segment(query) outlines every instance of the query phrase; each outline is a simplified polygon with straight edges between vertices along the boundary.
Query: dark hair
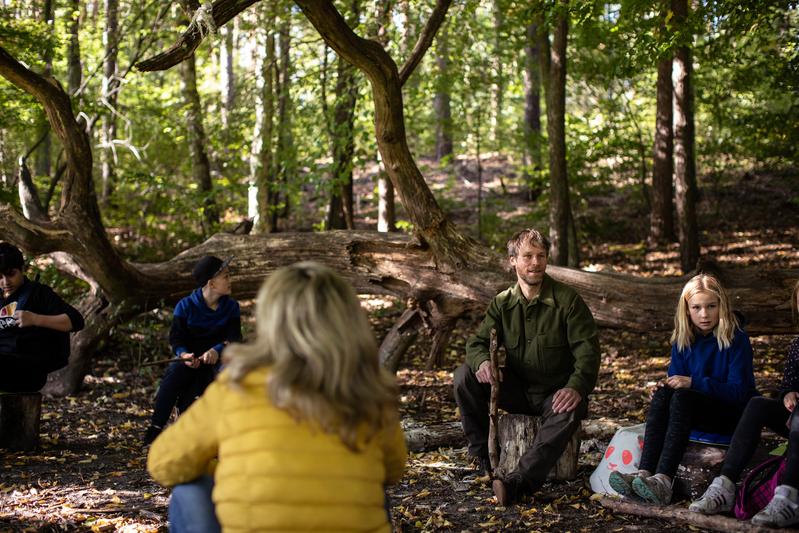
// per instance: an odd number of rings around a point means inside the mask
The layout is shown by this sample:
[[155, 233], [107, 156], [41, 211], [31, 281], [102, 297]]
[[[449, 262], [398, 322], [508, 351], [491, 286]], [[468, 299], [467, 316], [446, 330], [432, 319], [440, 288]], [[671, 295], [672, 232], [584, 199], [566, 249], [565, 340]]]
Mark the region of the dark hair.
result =
[[550, 246], [550, 241], [542, 234], [537, 229], [529, 228], [517, 232], [511, 237], [507, 243], [507, 247], [508, 257], [517, 257], [520, 248], [525, 244], [531, 244], [544, 250], [548, 257]]
[[5, 242], [0, 242], [0, 273], [7, 274], [16, 269], [18, 270], [22, 270], [24, 266], [24, 259], [20, 250], [12, 244]]

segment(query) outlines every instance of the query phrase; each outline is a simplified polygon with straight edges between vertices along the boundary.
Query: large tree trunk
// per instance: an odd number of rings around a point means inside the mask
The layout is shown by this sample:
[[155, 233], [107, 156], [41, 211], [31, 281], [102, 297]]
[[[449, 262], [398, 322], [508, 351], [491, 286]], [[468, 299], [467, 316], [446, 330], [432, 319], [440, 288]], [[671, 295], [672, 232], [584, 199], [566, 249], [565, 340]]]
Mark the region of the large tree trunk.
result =
[[82, 82], [82, 70], [80, 54], [79, 27], [80, 29], [80, 0], [71, 0], [68, 13], [70, 13], [69, 36], [69, 42], [67, 54], [68, 78], [68, 94], [74, 96], [77, 94]]
[[450, 88], [451, 82], [449, 70], [449, 58], [448, 35], [446, 27], [441, 30], [436, 43], [436, 50], [435, 61], [437, 69], [435, 83], [436, 90], [433, 101], [436, 123], [436, 134], [435, 155], [436, 161], [451, 157], [453, 153], [451, 104]]
[[[52, 143], [50, 135], [50, 127], [43, 113], [39, 123], [37, 134], [37, 138], [44, 138], [36, 151], [35, 166], [35, 176], [50, 176], [51, 172], [51, 149]], [[54, 0], [45, 0], [43, 5], [42, 14], [42, 21], [47, 24], [50, 31], [54, 32], [54, 8], [53, 4]], [[50, 76], [52, 72], [53, 49], [48, 47], [43, 56], [44, 68], [42, 73], [46, 76]]]
[[[332, 174], [334, 189], [332, 193], [328, 221], [328, 229], [354, 229], [353, 158], [355, 149], [354, 128], [354, 114], [358, 89], [355, 74], [355, 67], [340, 56], [337, 60], [337, 80], [335, 88], [335, 100], [332, 130], [333, 136], [332, 140], [333, 156]], [[352, 25], [356, 24], [360, 14], [359, 0], [353, 0], [349, 7]]]
[[105, 48], [105, 56], [103, 66], [102, 95], [103, 103], [107, 108], [103, 116], [100, 133], [102, 149], [101, 153], [101, 178], [102, 188], [101, 199], [104, 203], [108, 202], [114, 188], [114, 150], [113, 141], [116, 135], [116, 116], [117, 92], [119, 85], [117, 78], [118, 28], [118, 0], [105, 0], [105, 18], [106, 22], [103, 37]]
[[[695, 157], [694, 107], [692, 81], [692, 56], [690, 43], [684, 43], [677, 47], [675, 58], [676, 79], [674, 85], [674, 173], [680, 249], [680, 261], [684, 273], [694, 269], [700, 256], [699, 236], [696, 211], [697, 191]], [[675, 24], [681, 29], [687, 23], [688, 9], [688, 0], [673, 0], [672, 7], [674, 14]]]
[[492, 59], [491, 59], [494, 78], [491, 94], [492, 106], [491, 129], [491, 139], [494, 151], [501, 152], [503, 149], [503, 136], [504, 132], [503, 109], [504, 103], [505, 81], [503, 59], [502, 51], [504, 46], [503, 39], [504, 16], [503, 9], [499, 2], [495, 0], [493, 8], [494, 39]]
[[196, 68], [195, 57], [193, 56], [181, 64], [180, 70], [183, 81], [183, 89], [186, 108], [186, 124], [189, 140], [189, 148], [192, 165], [192, 176], [203, 198], [203, 228], [206, 235], [213, 233], [219, 222], [218, 210], [212, 194], [211, 168], [206, 147], [206, 137], [203, 124], [203, 112], [197, 87]]
[[558, 13], [551, 47], [546, 32], [540, 32], [540, 55], [544, 76], [547, 107], [547, 127], [549, 142], [550, 198], [550, 239], [551, 243], [550, 260], [555, 265], [570, 265], [569, 242], [570, 224], [573, 224], [571, 212], [566, 156], [565, 125], [566, 60], [568, 29], [568, 10], [561, 4]]
[[[256, 67], [257, 88], [256, 95], [256, 125], [253, 136], [253, 149], [251, 159], [249, 210], [248, 215], [255, 220], [254, 233], [269, 233], [275, 230], [272, 216], [277, 207], [273, 203], [276, 186], [275, 167], [273, 159], [273, 144], [275, 108], [274, 85], [275, 37], [271, 29], [264, 29], [259, 40], [259, 52]], [[265, 28], [272, 28], [274, 20], [274, 15], [270, 15]]]
[[658, 63], [656, 118], [654, 145], [651, 212], [649, 241], [654, 244], [659, 244], [672, 241], [674, 237], [673, 220], [672, 178], [673, 172], [673, 133], [672, 126], [673, 116], [672, 55], [670, 52], [667, 57], [661, 58]]
[[531, 182], [532, 175], [537, 175], [542, 167], [541, 142], [541, 74], [539, 62], [538, 33], [538, 26], [535, 22], [526, 27], [526, 39], [524, 49], [524, 82], [525, 100], [523, 129], [524, 133], [524, 149], [526, 162], [525, 175], [525, 180], [528, 190], [528, 199], [532, 201], [537, 194], [534, 194], [534, 187]]
[[[277, 229], [277, 216], [287, 218], [289, 213], [289, 197], [288, 192], [291, 184], [294, 180], [296, 165], [293, 142], [292, 123], [291, 74], [290, 48], [291, 44], [291, 10], [287, 7], [281, 15], [277, 40], [279, 50], [278, 65], [278, 83], [277, 92], [278, 98], [277, 111], [278, 115], [277, 134], [276, 161], [282, 194], [278, 194], [276, 187], [274, 201], [273, 228]], [[279, 212], [277, 208], [278, 203], [282, 208]]]

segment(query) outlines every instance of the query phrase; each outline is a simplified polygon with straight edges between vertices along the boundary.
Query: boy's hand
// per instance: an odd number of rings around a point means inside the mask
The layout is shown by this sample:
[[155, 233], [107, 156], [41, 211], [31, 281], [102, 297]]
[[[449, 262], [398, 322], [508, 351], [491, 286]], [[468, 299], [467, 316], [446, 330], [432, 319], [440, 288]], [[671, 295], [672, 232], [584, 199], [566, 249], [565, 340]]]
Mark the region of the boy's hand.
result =
[[195, 358], [193, 353], [184, 353], [180, 355], [180, 359], [184, 360], [184, 364], [189, 367], [195, 369], [199, 367], [201, 363], [199, 359]]
[[216, 364], [219, 358], [219, 353], [213, 348], [211, 348], [202, 355], [199, 359], [202, 363], [212, 365]]
[[13, 317], [15, 320], [18, 327], [32, 327], [38, 325], [38, 315], [32, 312], [24, 310], [14, 311]]

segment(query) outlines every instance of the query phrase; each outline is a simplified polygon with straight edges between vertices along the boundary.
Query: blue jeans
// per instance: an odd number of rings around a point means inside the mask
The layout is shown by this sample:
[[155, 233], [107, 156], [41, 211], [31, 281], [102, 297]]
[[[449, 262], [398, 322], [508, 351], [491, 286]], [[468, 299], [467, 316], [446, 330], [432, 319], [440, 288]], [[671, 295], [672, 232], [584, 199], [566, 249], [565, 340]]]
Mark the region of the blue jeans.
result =
[[214, 483], [212, 476], [205, 475], [192, 482], [175, 486], [170, 499], [168, 513], [169, 531], [173, 533], [218, 533], [222, 531], [216, 516], [213, 502], [211, 496]]

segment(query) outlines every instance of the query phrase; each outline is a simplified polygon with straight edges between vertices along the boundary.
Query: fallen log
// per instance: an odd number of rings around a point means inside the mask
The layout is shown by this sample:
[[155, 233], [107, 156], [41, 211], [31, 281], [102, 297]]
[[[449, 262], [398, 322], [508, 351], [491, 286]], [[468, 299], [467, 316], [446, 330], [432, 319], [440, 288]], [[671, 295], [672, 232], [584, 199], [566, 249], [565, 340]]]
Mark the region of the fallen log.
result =
[[405, 435], [406, 444], [409, 451], [414, 452], [432, 451], [444, 447], [462, 447], [466, 445], [466, 441], [461, 424], [460, 422], [448, 422], [429, 426], [425, 426], [412, 421], [403, 420], [402, 424]]
[[604, 496], [598, 500], [602, 506], [616, 513], [629, 514], [643, 517], [667, 520], [673, 523], [676, 521], [688, 525], [701, 528], [729, 533], [763, 533], [779, 531], [784, 531], [775, 529], [757, 526], [745, 521], [741, 521], [731, 517], [720, 515], [709, 516], [693, 512], [684, 507], [675, 505], [659, 506]]

